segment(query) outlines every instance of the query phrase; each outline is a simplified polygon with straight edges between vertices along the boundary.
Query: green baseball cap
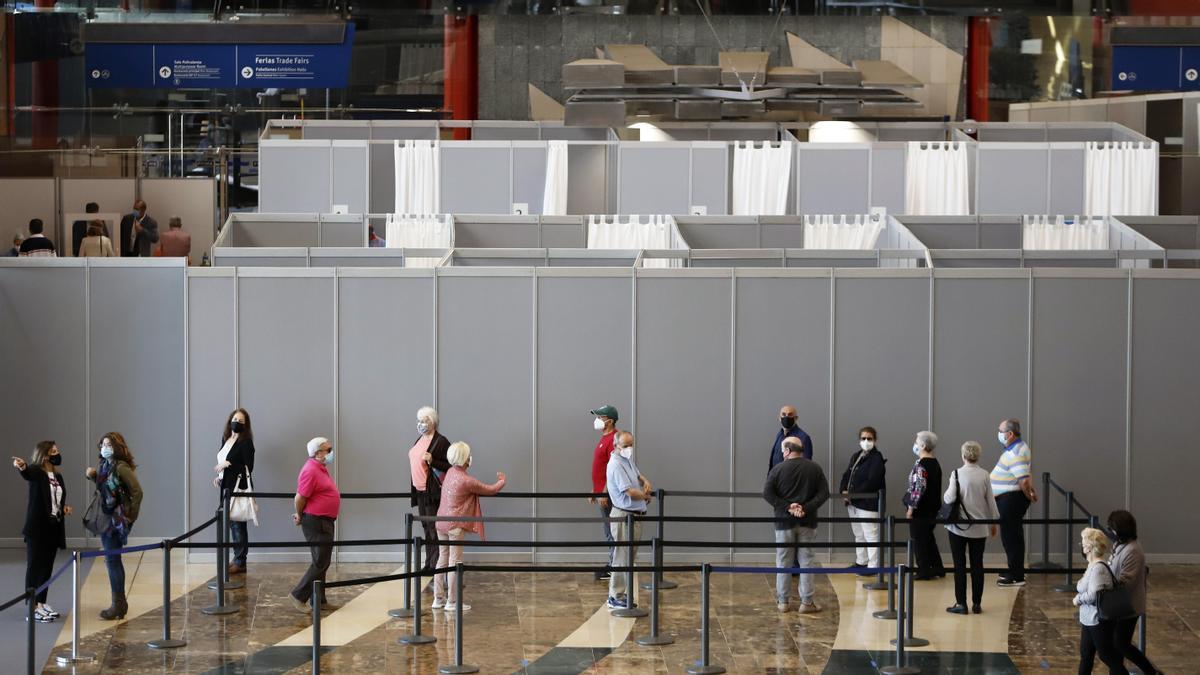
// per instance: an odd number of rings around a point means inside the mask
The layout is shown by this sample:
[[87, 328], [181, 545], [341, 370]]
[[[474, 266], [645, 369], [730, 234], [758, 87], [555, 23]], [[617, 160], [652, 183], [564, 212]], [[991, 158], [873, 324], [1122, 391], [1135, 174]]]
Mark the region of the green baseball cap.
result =
[[589, 411], [592, 415], [604, 417], [616, 421], [620, 418], [617, 410], [613, 405], [605, 405], [603, 406]]

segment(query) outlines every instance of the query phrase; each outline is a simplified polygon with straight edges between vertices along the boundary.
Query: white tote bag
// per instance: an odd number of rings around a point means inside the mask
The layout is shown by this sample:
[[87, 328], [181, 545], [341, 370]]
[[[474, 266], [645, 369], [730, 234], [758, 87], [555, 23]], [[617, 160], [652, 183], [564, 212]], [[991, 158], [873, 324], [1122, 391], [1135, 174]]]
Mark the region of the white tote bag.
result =
[[240, 493], [253, 492], [253, 487], [250, 473], [246, 472], [245, 478], [246, 488], [240, 487], [241, 481], [236, 484], [229, 502], [229, 520], [236, 522], [252, 522], [258, 527], [258, 505], [253, 497], [240, 496]]

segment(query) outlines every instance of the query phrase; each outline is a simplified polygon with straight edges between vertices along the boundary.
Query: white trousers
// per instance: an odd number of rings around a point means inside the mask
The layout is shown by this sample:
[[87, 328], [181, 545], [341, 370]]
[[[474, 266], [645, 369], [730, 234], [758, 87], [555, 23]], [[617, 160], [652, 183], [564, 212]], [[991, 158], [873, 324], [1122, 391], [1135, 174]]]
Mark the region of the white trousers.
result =
[[[857, 523], [850, 523], [856, 543], [878, 543], [880, 539], [880, 526], [878, 522], [870, 523]], [[879, 567], [880, 559], [880, 549], [876, 547], [856, 547], [856, 563], [866, 565], [870, 567]], [[847, 506], [848, 516], [852, 518], [870, 518], [877, 519], [880, 514], [876, 511], [868, 511], [852, 506]]]

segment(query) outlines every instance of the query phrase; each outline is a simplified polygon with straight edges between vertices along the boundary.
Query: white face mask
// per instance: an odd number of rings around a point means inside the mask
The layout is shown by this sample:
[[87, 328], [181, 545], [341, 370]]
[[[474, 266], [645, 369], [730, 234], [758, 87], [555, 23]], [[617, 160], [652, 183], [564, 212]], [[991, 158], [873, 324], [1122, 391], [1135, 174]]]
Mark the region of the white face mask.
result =
[[623, 447], [618, 450], [620, 454], [623, 458], [630, 459], [632, 456], [634, 448], [632, 445], [627, 447]]
[[599, 418], [595, 418], [594, 423], [594, 429], [598, 431], [605, 429], [605, 424], [603, 420]]
[[998, 432], [998, 440], [1001, 445], [1006, 446], [1008, 445], [1008, 441], [1007, 441], [1005, 432]]
[[864, 452], [872, 450], [874, 447], [874, 441], [863, 439], [865, 440], [860, 440], [860, 447]]
[[921, 449], [919, 445], [915, 443], [913, 444], [912, 449], [914, 455], [919, 457]]

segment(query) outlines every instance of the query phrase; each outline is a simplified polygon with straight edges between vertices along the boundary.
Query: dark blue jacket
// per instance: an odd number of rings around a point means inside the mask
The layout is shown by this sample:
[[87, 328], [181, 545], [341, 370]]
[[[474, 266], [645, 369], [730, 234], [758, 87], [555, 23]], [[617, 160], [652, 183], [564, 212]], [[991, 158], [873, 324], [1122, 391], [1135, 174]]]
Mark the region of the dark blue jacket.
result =
[[795, 423], [791, 428], [787, 430], [780, 428], [771, 450], [768, 471], [783, 461], [782, 447], [782, 443], [785, 438], [789, 436], [799, 439], [803, 446], [803, 455], [805, 459], [811, 460], [813, 456], [813, 448], [811, 439], [807, 433], [801, 428]]

